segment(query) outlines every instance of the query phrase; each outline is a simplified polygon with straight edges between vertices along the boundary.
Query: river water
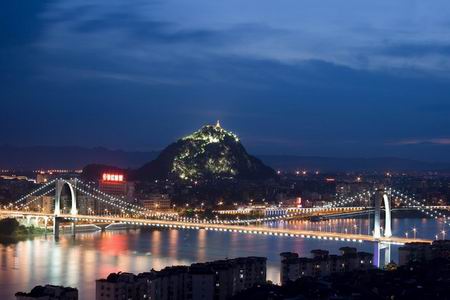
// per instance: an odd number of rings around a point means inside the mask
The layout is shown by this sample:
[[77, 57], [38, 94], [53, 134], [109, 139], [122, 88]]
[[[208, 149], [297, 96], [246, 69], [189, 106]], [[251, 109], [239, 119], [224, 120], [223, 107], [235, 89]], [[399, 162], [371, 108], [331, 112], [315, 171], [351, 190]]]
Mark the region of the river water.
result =
[[[78, 287], [80, 299], [95, 299], [95, 280], [106, 276], [110, 273], [121, 271], [137, 273], [147, 271], [153, 268], [157, 270], [169, 265], [186, 265], [191, 263], [244, 256], [263, 256], [268, 258], [267, 279], [279, 283], [279, 253], [286, 251], [296, 252], [303, 256], [309, 256], [309, 252], [314, 249], [325, 249], [337, 254], [341, 246], [353, 246], [362, 251], [373, 252], [374, 245], [370, 243], [350, 243], [296, 238], [207, 231], [203, 230], [147, 229], [134, 229], [89, 233], [78, 233], [75, 238], [63, 234], [57, 242], [52, 236], [39, 237], [10, 244], [0, 244], [0, 299], [14, 299], [14, 293], [18, 291], [28, 291], [37, 284], [51, 284]], [[365, 219], [338, 219], [318, 222], [295, 221], [271, 223], [265, 226], [300, 228], [327, 231], [355, 232], [367, 234], [369, 221]], [[411, 238], [413, 235], [412, 228], [416, 228], [417, 237], [434, 239], [436, 234], [442, 230], [442, 224], [432, 219], [410, 218], [393, 218], [393, 235], [404, 236], [406, 231]], [[398, 260], [398, 247], [392, 247], [391, 259]]]

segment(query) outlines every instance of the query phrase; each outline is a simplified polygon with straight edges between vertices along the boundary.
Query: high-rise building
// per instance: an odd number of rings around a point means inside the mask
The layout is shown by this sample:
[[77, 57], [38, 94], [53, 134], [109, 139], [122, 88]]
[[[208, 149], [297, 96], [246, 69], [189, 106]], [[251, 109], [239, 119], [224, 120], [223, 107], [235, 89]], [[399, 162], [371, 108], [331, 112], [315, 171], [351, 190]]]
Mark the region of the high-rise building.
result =
[[417, 242], [408, 243], [403, 246], [399, 248], [399, 265], [405, 265], [411, 262], [423, 262], [431, 260], [437, 258], [450, 258], [450, 240], [437, 240], [431, 244], [427, 243]]
[[29, 199], [27, 206], [26, 204], [26, 209], [33, 211], [45, 213], [52, 213], [54, 210], [54, 196], [47, 195], [45, 196], [31, 196], [27, 199]]
[[280, 280], [282, 285], [284, 285], [291, 281], [294, 281], [302, 277], [308, 276], [313, 277], [321, 277], [329, 275], [333, 273], [341, 272], [345, 272], [357, 270], [367, 270], [373, 268], [373, 254], [362, 252], [357, 252], [356, 248], [344, 247], [340, 249], [341, 251], [341, 255], [330, 255], [328, 251], [324, 250], [315, 250], [311, 251], [313, 258], [300, 257], [295, 253], [286, 252], [279, 255], [282, 257], [281, 264]]
[[136, 275], [126, 273], [110, 274], [107, 279], [101, 279], [96, 282], [96, 300], [119, 299], [149, 299], [156, 300], [207, 299], [225, 300], [230, 298], [241, 291], [266, 282], [266, 258], [260, 257], [247, 257], [245, 258], [240, 258], [193, 264], [190, 266], [181, 266], [167, 267], [159, 271], [152, 270], [149, 272]]
[[43, 196], [42, 199], [42, 212], [45, 213], [52, 213], [54, 210], [54, 196]]
[[53, 174], [55, 173], [40, 171], [42, 172], [38, 172], [36, 176], [36, 183], [39, 184], [44, 184], [48, 182], [57, 177], [57, 174]]
[[139, 287], [139, 283], [136, 279], [136, 275], [129, 273], [116, 273], [111, 273], [106, 279], [96, 280], [96, 299], [134, 299], [138, 299]]
[[134, 195], [135, 187], [133, 182], [129, 182], [125, 180], [124, 174], [112, 173], [104, 173], [99, 181], [99, 190], [109, 195], [115, 196], [123, 198], [132, 199]]
[[[77, 205], [78, 213], [82, 215], [91, 215], [95, 212], [99, 212], [103, 208], [101, 205], [100, 201], [96, 201], [93, 197], [79, 193], [77, 195]], [[104, 206], [107, 207], [106, 203]]]
[[222, 300], [227, 299], [241, 291], [252, 287], [256, 284], [262, 284], [266, 282], [266, 258], [260, 257], [246, 257], [244, 258], [240, 258], [201, 263], [191, 265], [191, 269], [199, 269], [210, 270], [214, 275], [214, 299], [218, 299]]

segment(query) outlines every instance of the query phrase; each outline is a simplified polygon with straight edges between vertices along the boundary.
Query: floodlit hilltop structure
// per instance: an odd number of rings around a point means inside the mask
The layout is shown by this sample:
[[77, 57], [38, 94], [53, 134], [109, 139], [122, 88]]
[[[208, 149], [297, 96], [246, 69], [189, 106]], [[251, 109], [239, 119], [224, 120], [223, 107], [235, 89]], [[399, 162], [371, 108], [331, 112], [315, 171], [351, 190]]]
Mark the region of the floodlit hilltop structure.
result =
[[157, 179], [176, 178], [184, 180], [249, 179], [267, 179], [276, 177], [275, 171], [269, 167], [265, 165], [258, 159], [248, 154], [237, 135], [224, 129], [219, 121], [214, 125], [206, 125], [197, 131], [180, 139], [163, 150], [157, 159], [145, 165], [136, 172], [137, 178], [144, 179]]

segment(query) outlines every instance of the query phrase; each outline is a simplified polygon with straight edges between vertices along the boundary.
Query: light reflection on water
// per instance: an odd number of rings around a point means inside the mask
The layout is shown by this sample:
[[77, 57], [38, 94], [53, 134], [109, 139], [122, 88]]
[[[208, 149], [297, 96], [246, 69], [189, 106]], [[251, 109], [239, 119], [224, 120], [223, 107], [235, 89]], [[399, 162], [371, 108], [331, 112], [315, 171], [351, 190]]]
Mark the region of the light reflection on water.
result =
[[[317, 248], [326, 249], [333, 253], [337, 253], [339, 248], [349, 243], [282, 237], [266, 236], [206, 231], [184, 230], [129, 230], [88, 233], [78, 233], [75, 239], [68, 235], [63, 235], [58, 242], [52, 236], [36, 238], [12, 244], [0, 244], [0, 299], [14, 299], [14, 292], [30, 290], [35, 285], [47, 283], [78, 287], [80, 292], [80, 299], [93, 299], [95, 294], [95, 280], [106, 276], [112, 272], [125, 271], [137, 273], [147, 271], [153, 268], [158, 270], [167, 266], [243, 256], [268, 256], [268, 279], [279, 283], [279, 252], [294, 251], [308, 257], [310, 251]], [[332, 228], [343, 233], [346, 227], [349, 233], [355, 231], [367, 234], [369, 221], [360, 219], [337, 219], [318, 222], [295, 221], [266, 224], [266, 226], [328, 231]], [[442, 225], [431, 219], [410, 218], [393, 220], [394, 235], [404, 236], [405, 231], [410, 231], [413, 227], [417, 228], [417, 236], [431, 238], [442, 229]], [[369, 243], [352, 244], [360, 250], [373, 252], [373, 245]], [[393, 247], [392, 259], [397, 260], [397, 247]]]

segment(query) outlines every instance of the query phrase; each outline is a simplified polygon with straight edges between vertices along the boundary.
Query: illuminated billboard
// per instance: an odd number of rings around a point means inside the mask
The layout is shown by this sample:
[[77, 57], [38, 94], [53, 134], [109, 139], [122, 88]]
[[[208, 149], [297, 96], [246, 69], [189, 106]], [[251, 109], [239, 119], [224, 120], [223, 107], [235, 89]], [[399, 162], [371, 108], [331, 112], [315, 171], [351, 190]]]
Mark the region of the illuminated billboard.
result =
[[104, 180], [102, 181], [117, 182], [123, 182], [124, 180], [124, 176], [125, 175], [121, 174], [103, 173], [102, 179]]

